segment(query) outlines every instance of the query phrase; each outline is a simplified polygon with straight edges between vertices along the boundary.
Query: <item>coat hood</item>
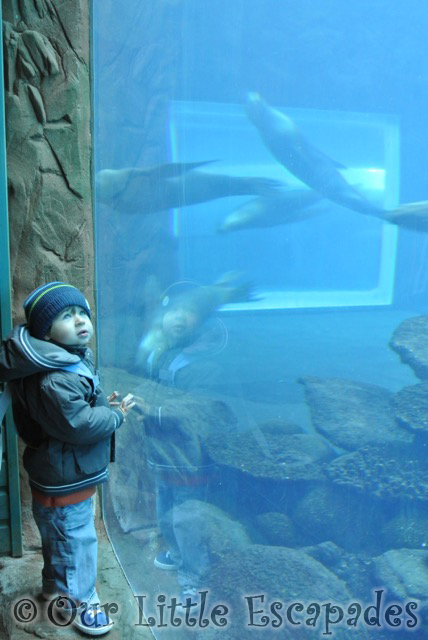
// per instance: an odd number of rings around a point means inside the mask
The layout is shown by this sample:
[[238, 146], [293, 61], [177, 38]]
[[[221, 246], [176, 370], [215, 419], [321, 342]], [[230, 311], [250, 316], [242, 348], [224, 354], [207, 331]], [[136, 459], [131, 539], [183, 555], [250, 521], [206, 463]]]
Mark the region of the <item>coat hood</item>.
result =
[[57, 369], [80, 361], [79, 355], [70, 352], [58, 345], [48, 341], [37, 339], [30, 335], [26, 324], [16, 326], [0, 347], [0, 382], [6, 382], [44, 371]]

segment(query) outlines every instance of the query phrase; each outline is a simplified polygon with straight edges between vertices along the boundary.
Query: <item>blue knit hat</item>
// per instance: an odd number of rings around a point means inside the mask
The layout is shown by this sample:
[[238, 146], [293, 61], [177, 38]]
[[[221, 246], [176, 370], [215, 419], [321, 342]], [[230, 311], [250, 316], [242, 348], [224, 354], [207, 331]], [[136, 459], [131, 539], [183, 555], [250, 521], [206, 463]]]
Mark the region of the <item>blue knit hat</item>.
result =
[[56, 316], [65, 308], [71, 306], [80, 306], [86, 311], [89, 317], [91, 317], [89, 304], [85, 297], [78, 289], [71, 285], [61, 282], [56, 281], [45, 284], [39, 287], [29, 294], [23, 304], [27, 321], [29, 332], [36, 338], [43, 339], [48, 332]]

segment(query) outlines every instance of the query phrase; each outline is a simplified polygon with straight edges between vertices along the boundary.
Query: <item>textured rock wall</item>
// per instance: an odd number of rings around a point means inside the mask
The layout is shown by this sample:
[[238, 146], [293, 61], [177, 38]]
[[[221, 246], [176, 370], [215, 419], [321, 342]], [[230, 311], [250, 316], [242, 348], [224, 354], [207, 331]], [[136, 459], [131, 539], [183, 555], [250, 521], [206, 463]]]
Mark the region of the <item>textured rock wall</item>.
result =
[[19, 321], [22, 316], [22, 301], [27, 293], [45, 281], [58, 279], [69, 281], [84, 290], [90, 299], [93, 289], [93, 242], [91, 188], [90, 74], [89, 65], [89, 0], [2, 0], [5, 68], [5, 93], [11, 259], [14, 319]]

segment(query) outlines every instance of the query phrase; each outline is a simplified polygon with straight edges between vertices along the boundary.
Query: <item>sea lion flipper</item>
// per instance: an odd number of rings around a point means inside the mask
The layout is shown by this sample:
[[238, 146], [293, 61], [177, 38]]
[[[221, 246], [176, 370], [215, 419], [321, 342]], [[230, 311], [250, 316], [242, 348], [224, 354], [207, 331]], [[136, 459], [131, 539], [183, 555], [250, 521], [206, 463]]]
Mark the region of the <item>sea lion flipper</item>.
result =
[[256, 195], [263, 196], [270, 196], [278, 192], [282, 188], [286, 187], [285, 183], [278, 180], [267, 178], [259, 178], [255, 177], [257, 178], [252, 178], [252, 193]]
[[178, 177], [188, 172], [200, 167], [217, 162], [217, 160], [205, 160], [207, 161], [191, 162], [178, 162], [166, 163], [152, 168], [153, 173], [156, 173], [160, 177], [165, 179]]
[[405, 203], [392, 210], [386, 211], [384, 213], [384, 218], [387, 222], [410, 229], [415, 231], [426, 232], [428, 231], [428, 201]]

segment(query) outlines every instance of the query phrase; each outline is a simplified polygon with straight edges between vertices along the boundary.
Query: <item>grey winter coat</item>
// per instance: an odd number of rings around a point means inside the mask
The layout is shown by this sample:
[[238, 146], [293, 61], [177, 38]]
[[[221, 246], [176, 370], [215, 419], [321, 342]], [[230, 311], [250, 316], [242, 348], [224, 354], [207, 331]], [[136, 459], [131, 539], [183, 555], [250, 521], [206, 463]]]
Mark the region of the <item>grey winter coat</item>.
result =
[[24, 466], [29, 475], [30, 485], [42, 493], [49, 495], [65, 495], [106, 481], [108, 474], [108, 464], [111, 458], [112, 435], [123, 422], [123, 413], [118, 409], [110, 409], [105, 395], [100, 386], [95, 387], [91, 378], [78, 373], [62, 370], [61, 367], [82, 361], [94, 372], [91, 352], [88, 348], [69, 350], [53, 343], [32, 338], [24, 325], [16, 328], [0, 348], [0, 381], [10, 381], [14, 419], [18, 432], [27, 445], [24, 454]]

